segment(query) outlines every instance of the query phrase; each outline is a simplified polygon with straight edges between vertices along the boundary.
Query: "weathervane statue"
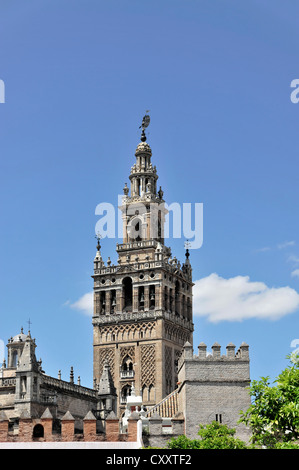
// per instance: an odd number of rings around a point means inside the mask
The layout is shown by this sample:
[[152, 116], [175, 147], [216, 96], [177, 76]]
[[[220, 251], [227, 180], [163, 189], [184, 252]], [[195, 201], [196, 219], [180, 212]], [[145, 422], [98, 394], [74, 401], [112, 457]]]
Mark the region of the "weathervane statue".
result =
[[143, 117], [141, 126], [138, 128], [142, 128], [141, 141], [144, 142], [146, 141], [145, 128], [147, 128], [150, 123], [150, 116], [148, 115], [149, 111], [150, 110], [147, 110], [145, 116]]

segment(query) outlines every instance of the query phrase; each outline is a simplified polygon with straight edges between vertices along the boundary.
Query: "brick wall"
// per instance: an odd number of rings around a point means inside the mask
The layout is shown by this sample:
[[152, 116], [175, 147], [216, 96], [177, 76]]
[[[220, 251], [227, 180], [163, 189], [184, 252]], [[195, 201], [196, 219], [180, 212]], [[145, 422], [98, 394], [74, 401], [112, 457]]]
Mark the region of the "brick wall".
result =
[[[99, 441], [118, 442], [122, 441], [137, 442], [137, 422], [139, 417], [130, 419], [128, 425], [128, 433], [120, 434], [119, 419], [115, 416], [108, 416], [106, 422], [106, 433], [97, 433], [96, 428], [96, 419], [90, 411], [83, 420], [83, 432], [79, 434], [75, 433], [75, 420], [69, 412], [61, 419], [61, 433], [57, 433], [53, 432], [53, 419], [47, 412], [45, 416], [38, 419], [27, 418], [26, 416], [20, 417], [19, 424], [19, 432], [15, 434], [8, 430], [9, 419], [4, 412], [0, 412], [0, 442], [74, 442], [78, 441], [93, 442]], [[42, 426], [43, 432], [43, 437], [34, 437], [34, 430], [37, 425]]]

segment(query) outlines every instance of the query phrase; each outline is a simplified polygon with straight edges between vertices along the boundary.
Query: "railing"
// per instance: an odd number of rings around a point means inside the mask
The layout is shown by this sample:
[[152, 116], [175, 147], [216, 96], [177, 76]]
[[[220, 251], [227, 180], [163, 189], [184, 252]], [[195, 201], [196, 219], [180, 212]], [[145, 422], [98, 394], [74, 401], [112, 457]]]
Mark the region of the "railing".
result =
[[157, 413], [160, 417], [165, 418], [170, 418], [174, 416], [178, 411], [178, 389], [176, 389], [154, 406], [148, 410], [145, 416], [145, 417], [149, 418], [155, 413]]
[[157, 245], [157, 241], [155, 240], [145, 240], [141, 241], [134, 241], [126, 243], [121, 244], [117, 244], [117, 248], [116, 251], [119, 251], [140, 248], [152, 247], [156, 247]]
[[85, 387], [58, 379], [45, 375], [43, 377], [43, 385], [53, 386], [53, 387], [62, 389], [65, 391], [74, 392], [82, 395], [82, 394], [90, 397], [91, 398], [96, 398], [97, 394], [96, 390]]
[[15, 386], [16, 382], [16, 378], [15, 377], [11, 378], [5, 378], [1, 377], [0, 380], [0, 387], [8, 387]]
[[148, 269], [152, 269], [156, 267], [166, 267], [169, 265], [163, 261], [143, 261], [141, 262], [136, 262], [119, 265], [104, 266], [101, 268], [95, 268], [94, 270], [94, 274], [111, 274], [116, 273], [121, 269], [130, 269], [130, 266], [132, 266], [137, 270]]
[[57, 396], [55, 395], [41, 395], [40, 397], [40, 401], [41, 403], [50, 404], [56, 404], [57, 400]]
[[128, 371], [121, 370], [120, 373], [120, 377], [123, 378], [133, 378], [134, 376], [134, 370], [126, 370]]
[[117, 323], [123, 321], [135, 320], [152, 319], [163, 318], [171, 321], [179, 325], [188, 329], [193, 328], [193, 323], [189, 320], [168, 312], [160, 310], [148, 310], [150, 311], [134, 312], [129, 312], [116, 314], [93, 316], [93, 324], [98, 324]]

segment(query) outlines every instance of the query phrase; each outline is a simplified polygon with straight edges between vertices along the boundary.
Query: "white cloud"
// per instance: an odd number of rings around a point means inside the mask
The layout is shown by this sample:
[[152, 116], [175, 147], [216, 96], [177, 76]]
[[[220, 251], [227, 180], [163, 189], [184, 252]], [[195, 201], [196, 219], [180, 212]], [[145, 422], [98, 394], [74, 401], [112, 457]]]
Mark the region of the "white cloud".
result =
[[74, 309], [78, 310], [85, 314], [85, 315], [92, 316], [93, 312], [93, 293], [92, 291], [85, 294], [72, 304], [70, 304], [70, 307]]
[[286, 248], [290, 246], [294, 246], [295, 245], [295, 241], [287, 241], [283, 243], [277, 245], [278, 249], [282, 249]]
[[296, 270], [292, 271], [291, 276], [294, 277], [298, 277], [299, 279], [299, 269], [294, 269]]
[[299, 257], [293, 254], [288, 257], [288, 261], [293, 263], [294, 265], [298, 265], [299, 263]]
[[264, 282], [252, 282], [248, 276], [237, 276], [229, 279], [225, 279], [214, 273], [204, 278], [196, 281], [193, 289], [194, 299], [194, 316], [207, 316], [210, 322], [231, 321], [240, 321], [253, 318], [260, 319], [276, 320], [288, 314], [292, 313], [299, 308], [299, 294], [293, 289], [289, 287], [270, 288]]
[[287, 248], [296, 244], [294, 240], [290, 241], [286, 241], [282, 243], [276, 245], [276, 247], [265, 246], [257, 249], [253, 250], [253, 252], [258, 253], [270, 251], [278, 249], [281, 250]]
[[268, 246], [267, 246], [257, 249], [254, 250], [255, 253], [270, 251], [272, 249]]

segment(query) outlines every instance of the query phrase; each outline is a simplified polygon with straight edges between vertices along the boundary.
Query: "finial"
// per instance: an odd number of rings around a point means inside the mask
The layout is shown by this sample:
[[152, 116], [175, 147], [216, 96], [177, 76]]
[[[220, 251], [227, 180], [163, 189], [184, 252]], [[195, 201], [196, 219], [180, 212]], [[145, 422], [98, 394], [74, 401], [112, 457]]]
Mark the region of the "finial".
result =
[[141, 141], [144, 142], [146, 141], [146, 137], [144, 129], [142, 131], [141, 137]]
[[187, 259], [188, 259], [190, 255], [189, 250], [190, 246], [191, 246], [188, 240], [185, 242], [185, 245], [186, 251], [185, 255]]
[[161, 185], [160, 188], [158, 192], [158, 195], [161, 200], [163, 197], [164, 192], [163, 191]]
[[141, 141], [144, 142], [146, 141], [145, 128], [147, 128], [150, 122], [150, 117], [147, 113], [150, 111], [148, 109], [142, 120], [142, 123], [141, 126], [138, 128], [142, 128]]
[[100, 251], [101, 247], [100, 242], [101, 236], [99, 232], [95, 235], [95, 239], [96, 238], [98, 243], [97, 244], [97, 251]]
[[73, 366], [71, 366], [70, 373], [70, 383], [74, 383], [74, 379]]
[[28, 333], [30, 336], [30, 327], [32, 323], [30, 320], [30, 317], [28, 321], [27, 320], [28, 326]]
[[126, 195], [127, 196], [129, 192], [129, 189], [126, 182], [125, 185], [123, 189], [124, 195]]

